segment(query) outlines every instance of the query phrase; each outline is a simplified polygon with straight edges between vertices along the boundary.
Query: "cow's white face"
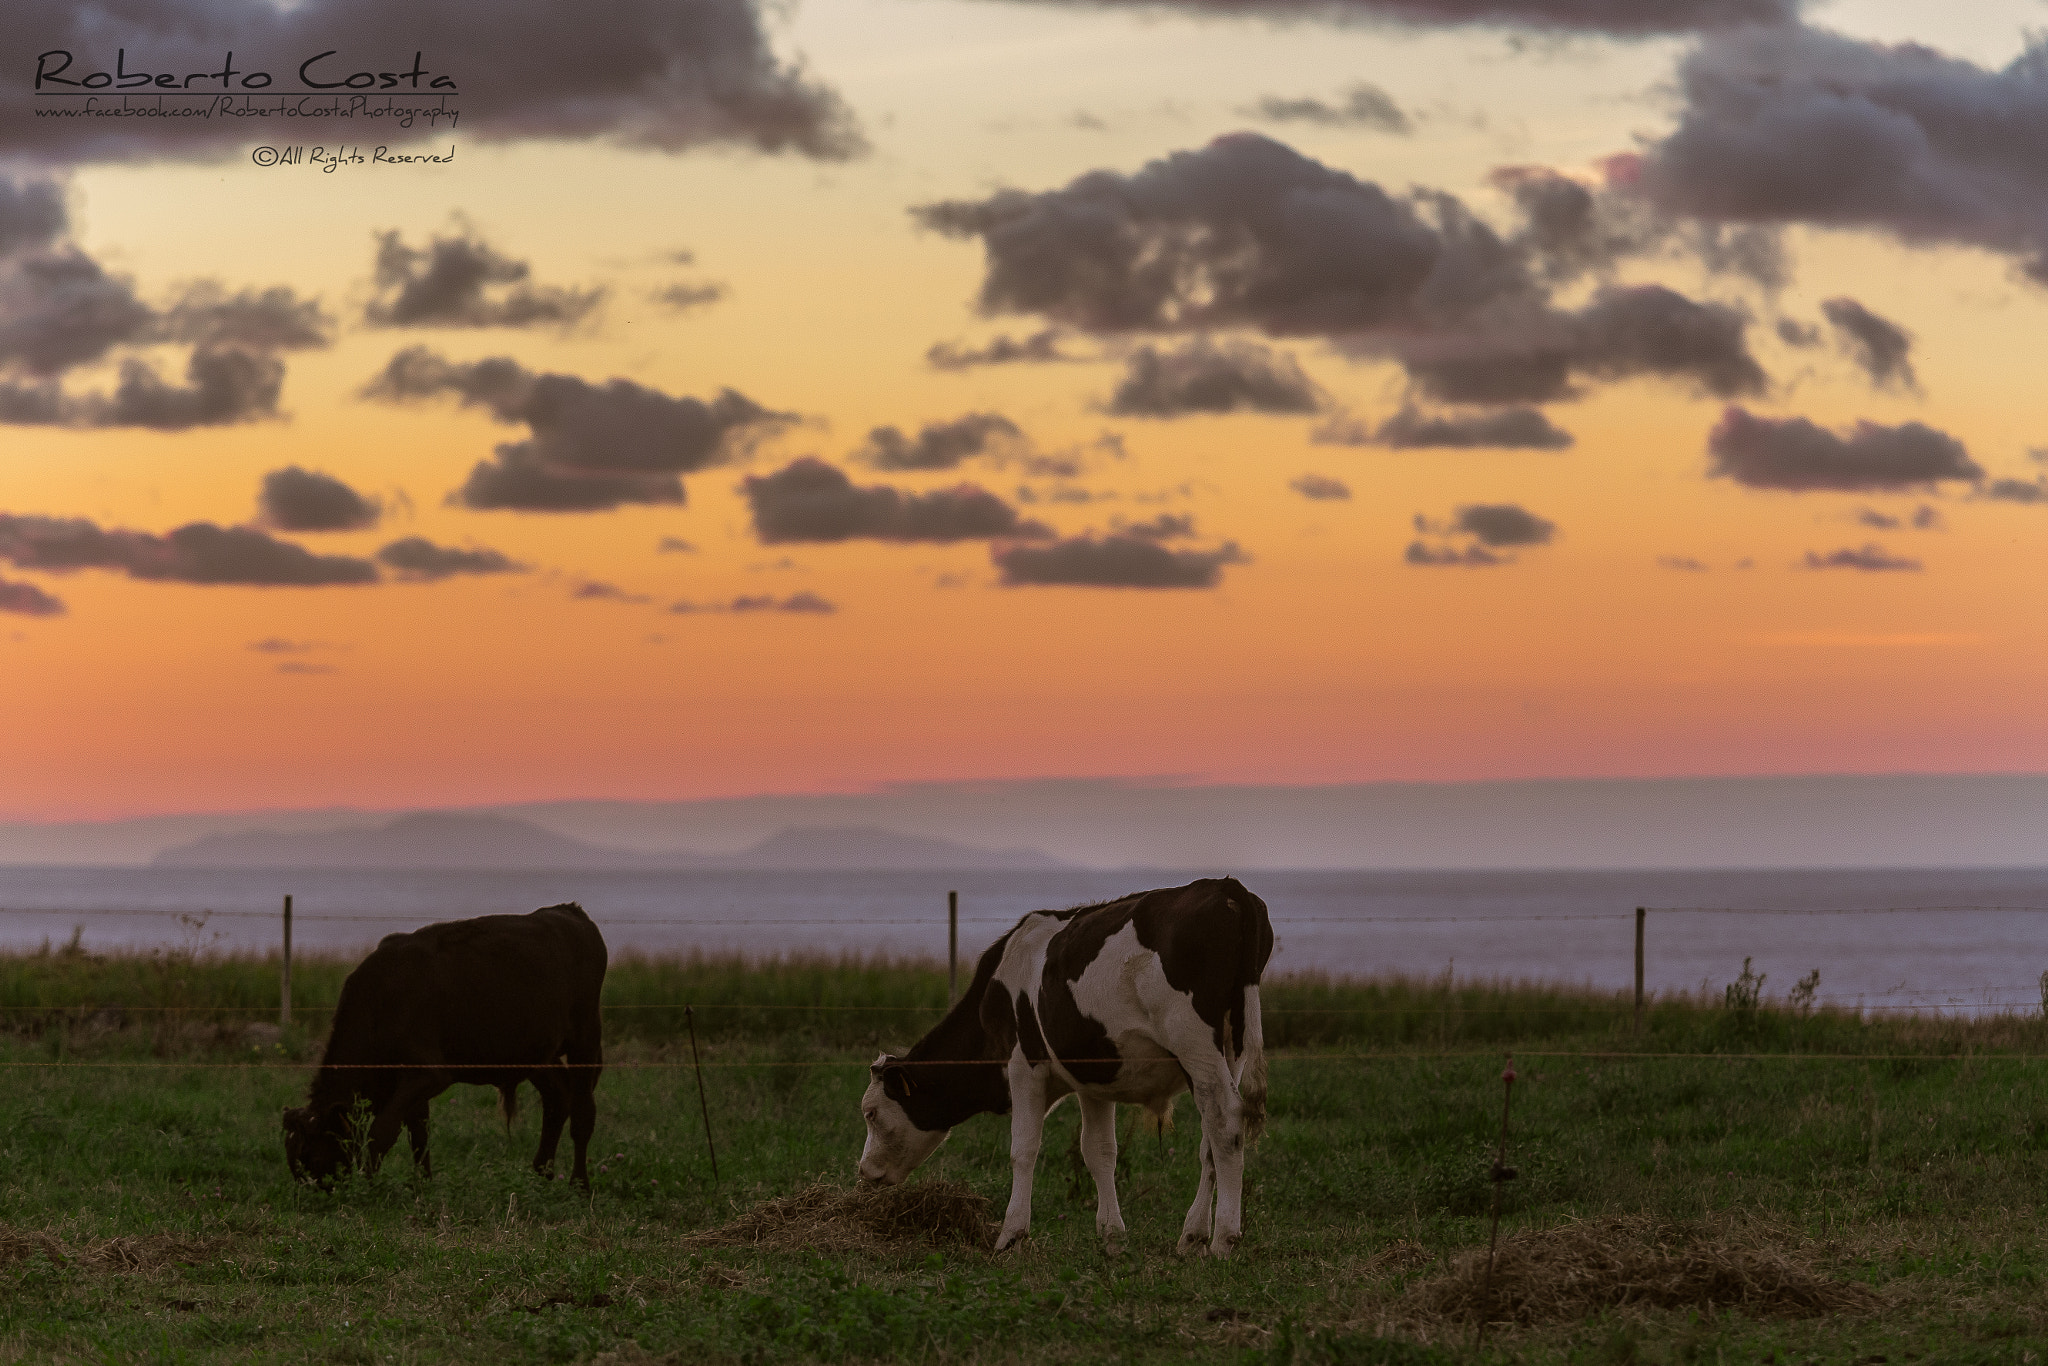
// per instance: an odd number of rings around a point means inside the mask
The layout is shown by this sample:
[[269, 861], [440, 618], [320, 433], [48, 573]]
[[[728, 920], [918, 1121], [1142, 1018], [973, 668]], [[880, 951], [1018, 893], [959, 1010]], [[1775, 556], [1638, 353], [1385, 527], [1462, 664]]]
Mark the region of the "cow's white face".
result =
[[861, 1102], [868, 1135], [858, 1167], [859, 1179], [886, 1185], [900, 1184], [947, 1138], [950, 1129], [924, 1130], [914, 1122], [899, 1099], [890, 1092], [916, 1087], [914, 1079], [907, 1078], [907, 1069], [890, 1066], [898, 1061], [885, 1053], [871, 1066], [871, 1081]]

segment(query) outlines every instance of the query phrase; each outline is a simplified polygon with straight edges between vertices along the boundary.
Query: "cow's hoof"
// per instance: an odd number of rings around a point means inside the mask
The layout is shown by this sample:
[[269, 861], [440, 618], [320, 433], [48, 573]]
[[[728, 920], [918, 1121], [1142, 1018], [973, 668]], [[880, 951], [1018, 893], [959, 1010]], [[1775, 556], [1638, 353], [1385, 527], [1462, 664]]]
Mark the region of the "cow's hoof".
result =
[[1241, 1234], [1233, 1234], [1226, 1237], [1219, 1237], [1212, 1241], [1209, 1247], [1209, 1251], [1212, 1257], [1222, 1259], [1230, 1256], [1241, 1238]]
[[1024, 1229], [1014, 1230], [1006, 1230], [999, 1234], [994, 1250], [999, 1253], [1009, 1250], [1021, 1242], [1029, 1231]]
[[1124, 1256], [1126, 1252], [1125, 1241], [1121, 1235], [1104, 1237], [1102, 1244], [1102, 1250], [1104, 1255], [1109, 1258], [1118, 1258]]
[[1197, 1255], [1206, 1249], [1207, 1234], [1189, 1232], [1182, 1235], [1176, 1247], [1176, 1254], [1183, 1256]]

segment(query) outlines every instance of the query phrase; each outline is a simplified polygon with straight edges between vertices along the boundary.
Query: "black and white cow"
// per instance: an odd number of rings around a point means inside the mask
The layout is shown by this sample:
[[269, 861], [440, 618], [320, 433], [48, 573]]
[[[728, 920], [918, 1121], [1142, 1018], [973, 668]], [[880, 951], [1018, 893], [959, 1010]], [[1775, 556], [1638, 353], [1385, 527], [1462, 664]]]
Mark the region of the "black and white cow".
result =
[[1274, 945], [1266, 905], [1232, 877], [1145, 892], [1093, 906], [1028, 914], [982, 956], [969, 990], [946, 1017], [902, 1058], [885, 1054], [876, 1061], [862, 1105], [869, 1135], [858, 1167], [862, 1179], [892, 1185], [903, 1181], [963, 1121], [978, 1113], [1010, 1113], [1013, 1191], [996, 1249], [1010, 1248], [1029, 1231], [1033, 1176], [1047, 1110], [1070, 1094], [1079, 1097], [1083, 1157], [1097, 1187], [1097, 1229], [1111, 1251], [1120, 1251], [1125, 1230], [1115, 1190], [1115, 1103], [1141, 1104], [1162, 1118], [1177, 1093], [1192, 1089], [1202, 1128], [1200, 1181], [1178, 1248], [1227, 1255], [1241, 1237], [1243, 1153], [1265, 1122], [1266, 1079], [1258, 985]]

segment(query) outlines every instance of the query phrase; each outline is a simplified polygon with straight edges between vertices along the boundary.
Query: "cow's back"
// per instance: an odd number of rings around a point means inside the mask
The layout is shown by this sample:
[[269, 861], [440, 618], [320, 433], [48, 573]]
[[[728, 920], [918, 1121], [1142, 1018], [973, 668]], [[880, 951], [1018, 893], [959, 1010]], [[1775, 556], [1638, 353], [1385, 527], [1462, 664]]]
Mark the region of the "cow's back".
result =
[[569, 904], [518, 916], [492, 916], [436, 924], [385, 938], [345, 982], [326, 1059], [327, 1063], [428, 1062], [456, 1065], [544, 1063], [569, 1052], [593, 1052], [598, 1044], [599, 998], [609, 958], [601, 934], [579, 907]]

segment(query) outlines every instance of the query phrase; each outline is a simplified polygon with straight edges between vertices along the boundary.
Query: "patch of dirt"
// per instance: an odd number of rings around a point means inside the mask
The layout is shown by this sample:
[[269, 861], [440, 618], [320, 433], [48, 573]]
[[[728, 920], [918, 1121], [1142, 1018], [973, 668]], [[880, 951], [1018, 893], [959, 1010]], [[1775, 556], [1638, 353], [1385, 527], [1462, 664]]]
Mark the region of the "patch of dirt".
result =
[[762, 1202], [739, 1218], [719, 1228], [683, 1239], [685, 1246], [757, 1246], [774, 1249], [843, 1252], [885, 1248], [910, 1243], [992, 1248], [997, 1227], [987, 1200], [960, 1182], [938, 1180], [874, 1189], [834, 1187], [819, 1182], [784, 1198]]
[[45, 1232], [21, 1230], [0, 1226], [0, 1268], [41, 1254], [57, 1265], [107, 1272], [134, 1272], [155, 1270], [165, 1266], [195, 1263], [211, 1255], [224, 1245], [222, 1240], [198, 1240], [167, 1235], [123, 1236], [74, 1247]]
[[1760, 1224], [1730, 1223], [1709, 1227], [1658, 1224], [1645, 1216], [1622, 1216], [1512, 1234], [1500, 1243], [1489, 1287], [1484, 1249], [1461, 1254], [1446, 1271], [1409, 1287], [1396, 1310], [1421, 1321], [1487, 1322], [1528, 1327], [1585, 1318], [1607, 1308], [1736, 1309], [1752, 1317], [1851, 1314], [1879, 1309], [1883, 1298], [1871, 1288], [1830, 1278], [1811, 1269], [1824, 1258], [1803, 1239]]

